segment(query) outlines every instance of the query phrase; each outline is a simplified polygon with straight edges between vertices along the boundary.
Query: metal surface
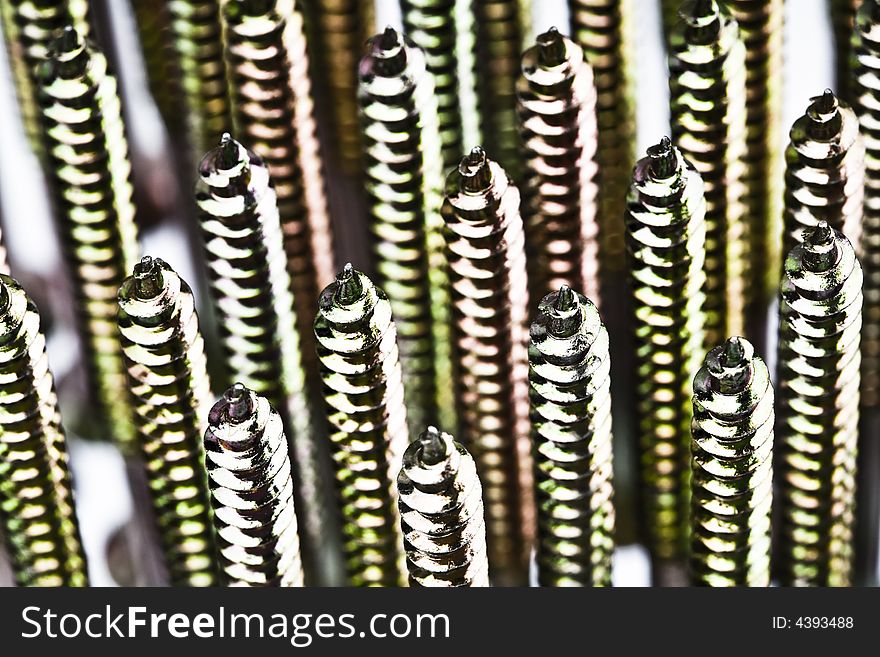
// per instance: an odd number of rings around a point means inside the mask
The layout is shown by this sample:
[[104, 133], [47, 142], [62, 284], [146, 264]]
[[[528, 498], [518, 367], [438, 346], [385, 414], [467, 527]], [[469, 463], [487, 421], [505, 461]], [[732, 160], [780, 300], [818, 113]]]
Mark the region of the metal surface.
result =
[[804, 242], [793, 249], [787, 257], [780, 296], [780, 325], [777, 380], [777, 479], [780, 483], [778, 500], [782, 521], [779, 531], [778, 575], [780, 584], [791, 586], [849, 586], [852, 582], [853, 532], [855, 505], [855, 483], [859, 413], [859, 341], [862, 301], [862, 271], [849, 240], [822, 220], [816, 228], [805, 230]]
[[429, 426], [405, 451], [397, 482], [403, 539], [410, 585], [421, 587], [489, 587], [489, 568], [482, 491], [474, 460], [463, 446], [455, 442], [452, 436]]
[[532, 433], [538, 532], [536, 561], [538, 583], [543, 586], [610, 586], [612, 553], [614, 549], [615, 513], [613, 498], [613, 471], [609, 348], [608, 335], [595, 307], [588, 299], [565, 285], [543, 298], [530, 331], [529, 366]]
[[850, 102], [855, 92], [851, 75], [851, 59], [853, 54], [852, 41], [855, 15], [863, 0], [827, 0], [829, 5], [835, 55], [836, 89], [839, 97]]
[[741, 586], [770, 586], [771, 526], [771, 508], [773, 497], [774, 398], [768, 370], [763, 360], [755, 355], [752, 345], [742, 337], [731, 337], [723, 345], [711, 349], [694, 380], [692, 439], [692, 500], [690, 570], [693, 584], [718, 587]]
[[357, 586], [392, 586], [403, 584], [405, 573], [394, 480], [407, 442], [407, 412], [394, 323], [388, 298], [367, 277], [347, 264], [338, 274], [336, 280], [321, 293], [315, 327], [335, 474], [338, 505], [342, 518], [343, 548], [349, 585]]
[[237, 383], [227, 390], [211, 410], [204, 442], [221, 566], [227, 583], [232, 586], [266, 586], [299, 587], [303, 582], [290, 462], [281, 418], [265, 398]]
[[62, 427], [53, 377], [50, 371], [38, 311], [33, 302], [14, 279], [0, 274], [0, 499], [3, 534], [9, 553], [11, 569], [18, 584], [24, 586], [88, 586], [86, 559], [82, 548], [74, 506], [65, 435]]

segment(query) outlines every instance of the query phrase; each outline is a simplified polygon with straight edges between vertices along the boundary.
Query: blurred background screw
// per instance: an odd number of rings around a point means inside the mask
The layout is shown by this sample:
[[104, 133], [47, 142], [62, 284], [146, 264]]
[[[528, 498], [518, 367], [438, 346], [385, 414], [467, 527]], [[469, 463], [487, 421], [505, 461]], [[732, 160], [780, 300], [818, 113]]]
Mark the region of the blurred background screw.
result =
[[691, 452], [692, 458], [691, 575], [693, 584], [707, 586], [770, 586], [771, 507], [773, 494], [773, 391], [765, 362], [755, 355], [752, 345], [743, 338], [733, 337], [709, 352], [694, 381], [692, 439]]
[[403, 466], [397, 478], [401, 521], [410, 585], [425, 587], [486, 587], [490, 585], [482, 491], [474, 460], [463, 446], [455, 442], [451, 436], [430, 426], [419, 438], [411, 443], [403, 455]]
[[853, 85], [854, 80], [851, 76], [851, 59], [853, 55], [852, 40], [855, 15], [863, 0], [828, 0], [835, 56], [835, 74], [836, 88], [838, 97], [850, 103], [855, 92]]
[[778, 576], [783, 586], [846, 586], [851, 585], [859, 402], [859, 346], [862, 300], [862, 271], [849, 240], [822, 220], [817, 227], [806, 231], [804, 242], [793, 249], [786, 259], [780, 297], [780, 326], [777, 371], [778, 408], [776, 433], [778, 457], [776, 465], [782, 523], [779, 533]]
[[206, 465], [209, 476], [222, 569], [229, 585], [300, 587], [303, 583], [290, 462], [281, 418], [264, 398], [238, 383], [227, 390], [210, 411], [208, 428], [205, 434]]
[[45, 337], [41, 331], [39, 313], [33, 302], [14, 279], [0, 274], [0, 504], [2, 508], [3, 533], [16, 582], [22, 586], [88, 586], [86, 559], [82, 548], [74, 506], [74, 499], [69, 470], [65, 435], [62, 427], [53, 378], [48, 365]]
[[337, 497], [343, 524], [343, 548], [349, 584], [357, 586], [396, 586], [402, 584], [405, 576], [396, 492], [394, 481], [407, 441], [407, 416], [394, 322], [387, 297], [364, 275], [347, 264], [338, 274], [336, 280], [321, 293], [315, 327], [336, 476]]
[[155, 520], [170, 582], [173, 586], [214, 586], [218, 584], [215, 545], [208, 487], [205, 475], [202, 437], [207, 426], [207, 416], [212, 402], [205, 355], [192, 293], [188, 285], [163, 261], [144, 256], [120, 287], [118, 320], [134, 404], [137, 440], [151, 495]]
[[537, 556], [538, 580], [541, 586], [610, 586], [615, 518], [613, 499], [613, 469], [609, 354], [608, 335], [593, 304], [585, 297], [563, 285], [559, 290], [544, 297], [532, 326], [529, 352], [531, 413], [538, 531]]

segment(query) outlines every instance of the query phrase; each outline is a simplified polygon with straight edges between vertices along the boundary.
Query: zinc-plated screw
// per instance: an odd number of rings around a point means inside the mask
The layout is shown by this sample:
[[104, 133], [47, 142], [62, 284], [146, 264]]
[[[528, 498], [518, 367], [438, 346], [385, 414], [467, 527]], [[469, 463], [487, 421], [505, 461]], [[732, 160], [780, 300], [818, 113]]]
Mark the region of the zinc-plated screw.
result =
[[851, 584], [856, 465], [859, 412], [859, 348], [862, 300], [862, 271], [850, 241], [823, 221], [817, 227], [806, 231], [803, 243], [794, 247], [787, 257], [780, 295], [780, 327], [778, 356], [777, 471], [782, 521], [780, 530], [779, 575], [781, 585], [846, 586]]
[[516, 114], [516, 84], [520, 71], [520, 55], [531, 34], [531, 0], [473, 0], [471, 7], [474, 14], [475, 42], [476, 83], [480, 121], [479, 126], [483, 144], [515, 181], [519, 180], [522, 170]]
[[461, 442], [474, 455], [483, 486], [486, 511], [489, 558], [494, 583], [522, 583], [534, 526], [529, 438], [527, 367], [527, 317], [528, 297], [523, 233], [519, 192], [500, 165], [488, 159], [482, 148], [475, 147], [448, 177], [443, 211], [449, 268], [453, 325], [453, 352], [456, 376], [454, 390], [460, 425]]
[[212, 402], [204, 349], [192, 292], [187, 284], [163, 261], [144, 256], [120, 287], [118, 321], [134, 405], [137, 440], [151, 495], [155, 519], [171, 584], [177, 586], [211, 586], [217, 584], [217, 570], [209, 491], [205, 475], [202, 439]]
[[233, 0], [224, 4], [222, 12], [225, 30], [225, 50], [231, 83], [233, 118], [236, 132], [264, 161], [269, 169], [275, 189], [294, 300], [303, 361], [310, 376], [317, 377], [317, 365], [311, 320], [320, 290], [334, 279], [335, 271], [329, 213], [324, 187], [323, 166], [318, 147], [302, 17], [292, 0]]
[[170, 21], [170, 29], [175, 69], [180, 73], [181, 107], [184, 118], [185, 138], [189, 147], [189, 165], [194, 169], [202, 155], [213, 146], [220, 135], [230, 129], [231, 122], [226, 69], [223, 54], [220, 4], [219, 0], [168, 0], [167, 5]]
[[208, 428], [204, 438], [207, 471], [209, 477], [216, 530], [222, 569], [229, 584], [235, 586], [269, 586], [298, 587], [304, 585], [293, 493], [294, 485], [282, 419], [265, 398], [237, 383], [227, 390], [210, 411]]
[[615, 520], [612, 479], [613, 475], [609, 345], [608, 334], [592, 301], [563, 285], [559, 290], [544, 297], [532, 326], [529, 352], [531, 413], [538, 531], [537, 553], [538, 581], [543, 586], [610, 586]]
[[524, 214], [530, 297], [538, 299], [565, 284], [584, 292], [588, 298], [599, 301], [599, 244], [597, 211], [598, 169], [595, 157], [597, 148], [596, 97], [592, 72], [580, 47], [552, 28], [537, 38], [536, 45], [526, 50], [522, 58], [522, 72], [517, 85], [519, 123], [525, 170], [523, 178]]
[[134, 448], [131, 400], [127, 391], [125, 369], [116, 321], [118, 288], [137, 261], [139, 247], [130, 179], [131, 168], [115, 78], [107, 72], [107, 62], [104, 56], [86, 44], [74, 29], [68, 27], [55, 43], [48, 60], [41, 65], [38, 72], [43, 137], [49, 180], [64, 257], [72, 283], [79, 336], [93, 398], [97, 401], [108, 433], [124, 448]]
[[685, 157], [700, 173], [705, 185], [706, 207], [706, 270], [705, 328], [707, 345], [719, 344], [726, 336], [744, 334], [744, 310], [748, 294], [748, 220], [745, 214], [744, 159], [746, 152], [746, 103], [745, 49], [738, 33], [738, 24], [712, 0], [689, 0], [680, 8], [680, 19], [670, 37], [669, 56], [671, 108], [673, 138]]
[[394, 324], [389, 300], [367, 277], [347, 264], [321, 295], [315, 327], [336, 476], [337, 495], [343, 523], [343, 548], [350, 585], [359, 586], [396, 586], [403, 583], [405, 570], [394, 480], [407, 442], [407, 413]]
[[456, 0], [400, 0], [404, 32], [424, 53], [427, 70], [432, 79], [438, 108], [438, 116], [442, 153], [443, 171], [454, 167], [463, 149], [462, 120], [459, 96], [456, 14]]
[[3, 531], [16, 581], [21, 586], [88, 586], [85, 554], [82, 548], [74, 507], [74, 499], [69, 470], [65, 435], [62, 427], [53, 378], [49, 368], [39, 314], [33, 302], [14, 279], [0, 274], [0, 499], [2, 506]]
[[598, 150], [597, 157], [600, 169], [599, 212], [602, 266], [604, 271], [622, 271], [625, 264], [625, 240], [620, 218], [624, 213], [631, 163], [636, 159], [635, 144], [635, 114], [633, 66], [634, 50], [634, 11], [632, 0], [569, 0], [572, 39], [583, 48], [592, 70], [597, 93]]
[[474, 460], [463, 446], [455, 442], [452, 436], [429, 426], [406, 450], [403, 456], [403, 466], [397, 478], [401, 523], [410, 585], [416, 587], [489, 587], [489, 570], [482, 491]]
[[680, 562], [684, 558], [689, 515], [688, 498], [689, 463], [688, 459], [691, 419], [691, 384], [698, 368], [704, 338], [703, 331], [705, 215], [706, 204], [703, 184], [699, 174], [672, 145], [667, 137], [648, 150], [648, 155], [636, 164], [627, 205], [626, 228], [630, 260], [629, 276], [636, 358], [636, 381], [638, 436], [640, 445], [642, 512], [648, 546], [657, 566], [667, 562]]
[[836, 87], [838, 97], [848, 102], [852, 101], [855, 92], [853, 79], [851, 75], [851, 59], [853, 55], [852, 41], [855, 17], [862, 0], [829, 0], [829, 10], [831, 19], [835, 57]]
[[312, 38], [311, 46], [316, 81], [321, 79], [328, 112], [332, 117], [332, 128], [339, 159], [345, 172], [351, 174], [359, 173], [362, 149], [358, 127], [357, 104], [357, 67], [365, 40], [375, 33], [374, 0], [316, 0], [310, 11], [313, 15]]
[[781, 262], [781, 245], [778, 237], [781, 231], [783, 152], [779, 145], [782, 94], [783, 0], [725, 0], [724, 5], [736, 20], [745, 46], [746, 86], [746, 127], [747, 131], [744, 175], [746, 214], [749, 240], [747, 289], [753, 290], [751, 297], [752, 308], [746, 308], [757, 338], [762, 341], [760, 333], [766, 321], [765, 313], [778, 288]]
[[864, 191], [865, 147], [859, 132], [858, 119], [850, 107], [837, 99], [830, 90], [826, 90], [822, 95], [812, 98], [806, 113], [795, 121], [790, 132], [790, 142], [785, 154], [786, 163], [783, 226], [783, 253], [787, 254], [802, 240], [805, 229], [812, 229], [823, 219], [832, 228], [845, 234], [858, 251], [861, 239]]
[[773, 393], [767, 368], [762, 359], [754, 355], [753, 346], [745, 338], [733, 337], [709, 352], [694, 381], [693, 413], [691, 454], [692, 458], [691, 575], [693, 584], [707, 586], [770, 586], [770, 548], [774, 430]]
[[40, 135], [40, 109], [38, 99], [39, 83], [36, 78], [38, 66], [48, 57], [53, 43], [67, 26], [73, 26], [82, 36], [87, 36], [90, 29], [87, 0], [5, 0], [0, 6], [0, 14], [13, 81], [25, 131], [35, 152], [41, 155], [43, 147]]
[[[422, 51], [390, 27], [368, 41], [367, 51], [360, 63], [358, 96], [363, 143], [370, 230], [379, 286], [388, 294], [396, 322], [411, 434], [439, 421], [439, 410], [449, 411], [452, 404], [448, 295], [441, 206], [442, 165], [436, 100]], [[454, 413], [444, 412], [444, 425], [453, 426]]]
[[200, 166], [196, 195], [211, 297], [217, 315], [227, 374], [266, 398], [283, 419], [294, 470], [295, 493], [308, 575], [312, 574], [315, 562], [331, 552], [326, 545], [333, 528], [328, 526], [323, 491], [319, 478], [315, 436], [312, 430], [318, 423], [307, 403], [290, 281], [285, 258], [280, 220], [268, 169], [258, 156], [224, 133], [219, 145], [204, 156]]
[[861, 401], [863, 408], [880, 408], [880, 1], [866, 0], [857, 14], [854, 42], [854, 101], [859, 117], [862, 137], [866, 148], [865, 195], [863, 210], [860, 259], [864, 272], [864, 294], [863, 323], [861, 340], [862, 360], [861, 383]]

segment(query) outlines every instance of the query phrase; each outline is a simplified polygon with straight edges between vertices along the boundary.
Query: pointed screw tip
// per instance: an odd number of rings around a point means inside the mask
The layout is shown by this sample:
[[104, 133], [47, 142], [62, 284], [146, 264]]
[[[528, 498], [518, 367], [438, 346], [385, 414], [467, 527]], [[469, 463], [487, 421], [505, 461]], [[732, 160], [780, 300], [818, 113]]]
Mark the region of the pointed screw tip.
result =
[[428, 465], [434, 465], [441, 462], [446, 457], [446, 445], [440, 432], [434, 426], [430, 426], [426, 430], [420, 437], [421, 453], [421, 461]]

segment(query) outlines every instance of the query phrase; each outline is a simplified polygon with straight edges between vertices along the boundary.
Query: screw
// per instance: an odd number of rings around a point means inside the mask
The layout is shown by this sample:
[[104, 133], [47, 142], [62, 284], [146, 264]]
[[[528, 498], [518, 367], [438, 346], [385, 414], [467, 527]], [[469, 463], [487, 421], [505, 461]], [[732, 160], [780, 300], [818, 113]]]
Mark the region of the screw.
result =
[[323, 176], [323, 166], [317, 143], [302, 17], [292, 0], [237, 0], [224, 3], [222, 13], [225, 30], [225, 50], [231, 81], [233, 119], [237, 133], [246, 138], [250, 146], [267, 164], [274, 184], [287, 258], [287, 267], [293, 287], [297, 324], [304, 366], [312, 379], [317, 379], [318, 370], [311, 321], [319, 291], [334, 278], [333, 246]]
[[738, 24], [713, 0], [695, 0], [682, 4], [679, 21], [670, 37], [669, 56], [671, 106], [673, 137], [685, 157], [700, 173], [705, 185], [706, 205], [706, 269], [705, 328], [707, 345], [719, 344], [727, 335], [741, 335], [744, 331], [744, 309], [749, 297], [747, 253], [749, 238], [744, 198], [748, 195], [743, 178], [745, 171], [743, 160], [746, 154], [746, 106], [745, 47], [738, 34]]
[[428, 73], [432, 79], [438, 108], [438, 116], [442, 153], [443, 171], [454, 167], [463, 148], [461, 105], [459, 101], [459, 90], [456, 15], [456, 0], [400, 0], [404, 32], [424, 54]]
[[326, 514], [313, 428], [319, 427], [319, 420], [307, 403], [290, 279], [286, 266], [280, 220], [268, 169], [259, 156], [224, 133], [219, 145], [204, 156], [200, 165], [196, 196], [211, 298], [217, 318], [227, 373], [267, 399], [283, 419], [295, 476], [294, 485], [308, 575], [324, 567], [324, 558], [332, 558], [332, 548], [327, 548], [333, 532]]
[[442, 165], [436, 101], [423, 54], [414, 44], [390, 28], [368, 41], [366, 53], [360, 62], [358, 96], [364, 148], [364, 163], [369, 210], [369, 225], [379, 285], [388, 294], [396, 322], [411, 433], [416, 433], [426, 425], [438, 422], [440, 410], [444, 410], [444, 424], [454, 424], [452, 408], [448, 296], [441, 212]]
[[460, 425], [461, 442], [475, 457], [486, 500], [488, 547], [493, 581], [512, 585], [524, 581], [529, 545], [534, 532], [529, 436], [527, 369], [527, 317], [528, 297], [523, 233], [519, 192], [500, 165], [488, 159], [481, 147], [475, 147], [448, 177], [443, 208], [451, 291], [453, 350], [456, 378], [453, 384]]
[[260, 396], [239, 382], [230, 387], [210, 410], [208, 428], [204, 436], [205, 461], [209, 479], [222, 570], [229, 584], [235, 586], [270, 586], [297, 587], [304, 586], [293, 492], [294, 486], [282, 419], [265, 397]]
[[0, 423], [0, 501], [2, 505], [3, 532], [16, 582], [22, 586], [88, 586], [86, 560], [82, 547], [74, 507], [74, 497], [69, 470], [65, 435], [62, 427], [53, 378], [48, 366], [45, 338], [40, 328], [40, 318], [36, 306], [16, 281], [5, 275], [0, 275]]
[[71, 278], [80, 344], [83, 351], [92, 398], [97, 400], [107, 435], [112, 435], [123, 449], [134, 448], [134, 432], [131, 402], [126, 386], [125, 368], [116, 322], [118, 288], [137, 260], [139, 250], [130, 176], [131, 167], [115, 78], [107, 72], [107, 62], [104, 56], [86, 44], [75, 30], [68, 27], [55, 43], [49, 57], [39, 68], [37, 75], [48, 176], [65, 263]]
[[694, 380], [693, 413], [691, 453], [692, 458], [691, 575], [694, 584], [708, 586], [770, 586], [771, 507], [773, 494], [773, 391], [765, 362], [755, 355], [751, 343], [741, 337], [733, 337], [710, 351]]
[[779, 129], [782, 95], [783, 0], [725, 0], [724, 5], [737, 21], [745, 48], [746, 86], [746, 151], [744, 156], [745, 212], [749, 240], [746, 290], [753, 290], [745, 296], [752, 306], [746, 310], [751, 333], [762, 343], [765, 331], [767, 308], [778, 288], [781, 259], [779, 236], [781, 228], [783, 151], [779, 148]]
[[859, 411], [859, 346], [862, 300], [862, 271], [850, 241], [822, 220], [816, 228], [805, 230], [804, 241], [788, 253], [780, 296], [780, 323], [777, 382], [779, 400], [777, 417], [779, 502], [782, 518], [778, 570], [781, 585], [844, 586], [851, 585], [856, 464]]
[[629, 279], [636, 360], [636, 408], [641, 468], [642, 519], [655, 568], [655, 580], [684, 559], [688, 524], [689, 465], [688, 460], [691, 418], [691, 383], [697, 371], [704, 338], [703, 332], [705, 215], [706, 204], [701, 176], [665, 137], [634, 167], [632, 187], [627, 201], [626, 230], [630, 260]]
[[481, 487], [474, 460], [463, 446], [455, 442], [452, 436], [429, 426], [406, 450], [403, 456], [403, 466], [397, 478], [401, 523], [410, 585], [416, 587], [489, 587], [489, 581], [485, 523]]
[[522, 170], [516, 114], [516, 82], [519, 75], [520, 55], [531, 33], [531, 23], [530, 0], [473, 0], [470, 11], [474, 13], [475, 39], [476, 86], [479, 116], [479, 129], [484, 143], [488, 151], [494, 154], [501, 165], [514, 179], [519, 180]]
[[634, 80], [632, 73], [634, 54], [634, 12], [630, 0], [569, 0], [572, 38], [584, 51], [592, 70], [597, 93], [596, 105], [598, 129], [598, 144], [597, 157], [600, 172], [599, 211], [602, 267], [605, 272], [619, 272], [625, 268], [625, 240], [620, 218], [625, 212], [624, 200], [629, 183], [630, 164], [636, 159], [635, 144], [635, 129]]
[[610, 586], [615, 520], [612, 479], [613, 475], [609, 339], [596, 307], [585, 297], [564, 285], [559, 290], [544, 297], [532, 326], [529, 352], [532, 435], [538, 524], [537, 561], [539, 583], [543, 586]]
[[333, 283], [322, 292], [314, 325], [334, 461], [338, 501], [343, 523], [343, 548], [350, 585], [358, 586], [397, 586], [405, 580], [394, 478], [407, 442], [407, 414], [393, 318], [388, 298], [366, 276], [346, 264]]
[[183, 92], [180, 83], [180, 75], [173, 49], [169, 3], [164, 0], [141, 0], [130, 3], [136, 28], [145, 71], [148, 88], [163, 121], [176, 134], [182, 132], [179, 101]]
[[230, 129], [231, 122], [226, 69], [222, 49], [222, 27], [218, 0], [167, 0], [174, 65], [181, 77], [180, 82], [181, 96], [180, 101], [186, 140], [190, 149], [188, 161], [193, 169], [201, 156], [212, 147], [219, 135]]
[[858, 119], [850, 107], [841, 101], [827, 88], [822, 95], [812, 98], [805, 114], [795, 121], [790, 132], [790, 143], [786, 150], [785, 203], [783, 218], [783, 252], [787, 254], [801, 241], [804, 229], [813, 229], [821, 219], [826, 221], [830, 227], [844, 233], [857, 249], [860, 243], [864, 193], [865, 147], [859, 132]]
[[37, 68], [49, 56], [53, 42], [58, 38], [65, 27], [72, 26], [82, 35], [87, 36], [90, 28], [88, 0], [7, 0], [0, 7], [0, 17], [6, 42], [7, 52], [20, 113], [26, 134], [35, 153], [42, 157], [40, 110], [38, 98], [40, 84], [37, 78]]
[[852, 42], [855, 17], [862, 0], [829, 0], [829, 10], [832, 26], [833, 44], [835, 52], [835, 78], [838, 97], [844, 99], [849, 102], [856, 91], [853, 84], [854, 80], [851, 76], [851, 60], [853, 56]]
[[585, 291], [587, 298], [599, 300], [599, 252], [597, 216], [598, 170], [596, 161], [597, 129], [595, 110], [596, 97], [592, 72], [580, 47], [553, 28], [537, 37], [537, 43], [522, 54], [522, 74], [517, 84], [520, 135], [526, 172], [523, 186], [527, 260], [531, 298], [540, 298], [564, 283]]
[[202, 438], [212, 400], [203, 343], [191, 289], [164, 261], [144, 256], [120, 287], [118, 321], [134, 405], [139, 447], [146, 473], [163, 551], [172, 586], [212, 586], [217, 584], [215, 549], [208, 488], [203, 467]]

